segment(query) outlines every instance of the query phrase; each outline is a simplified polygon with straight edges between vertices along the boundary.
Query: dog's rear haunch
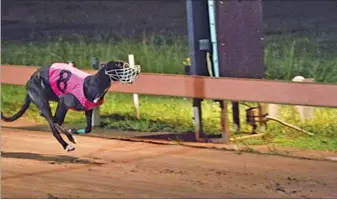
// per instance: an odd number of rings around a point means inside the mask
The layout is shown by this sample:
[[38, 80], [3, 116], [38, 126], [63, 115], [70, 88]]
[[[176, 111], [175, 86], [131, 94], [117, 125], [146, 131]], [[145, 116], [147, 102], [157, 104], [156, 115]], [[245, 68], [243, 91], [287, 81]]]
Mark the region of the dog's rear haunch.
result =
[[[64, 133], [70, 142], [76, 143], [76, 140], [72, 133], [90, 133], [92, 129], [91, 121], [93, 109], [98, 106], [104, 103], [104, 99], [105, 95], [112, 83], [117, 82], [128, 83], [130, 84], [134, 82], [140, 73], [140, 66], [129, 67], [129, 64], [123, 61], [111, 61], [106, 63], [102, 63], [100, 69], [96, 74], [92, 75], [80, 70], [71, 64], [65, 63], [55, 63], [38, 69], [26, 83], [26, 89], [27, 93], [24, 104], [18, 112], [10, 117], [5, 117], [1, 111], [1, 119], [7, 122], [11, 122], [16, 120], [22, 116], [29, 107], [31, 102], [37, 106], [41, 114], [48, 122], [54, 136], [66, 151], [73, 151], [75, 148], [61, 137], [60, 132]], [[64, 120], [69, 108], [79, 112], [84, 111], [86, 118], [86, 125], [85, 129], [70, 129], [68, 130], [63, 127]], [[54, 116], [52, 115], [49, 101], [59, 102]]]

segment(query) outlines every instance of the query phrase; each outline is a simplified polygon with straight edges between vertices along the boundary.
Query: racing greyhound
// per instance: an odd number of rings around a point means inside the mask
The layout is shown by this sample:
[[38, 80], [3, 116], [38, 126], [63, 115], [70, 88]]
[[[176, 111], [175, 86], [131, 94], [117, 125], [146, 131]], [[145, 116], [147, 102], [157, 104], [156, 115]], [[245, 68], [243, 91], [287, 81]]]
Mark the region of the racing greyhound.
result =
[[[10, 117], [4, 116], [1, 110], [1, 119], [7, 122], [12, 122], [22, 116], [29, 107], [32, 101], [38, 108], [41, 114], [48, 122], [54, 136], [67, 152], [75, 150], [73, 146], [64, 141], [60, 134], [61, 131], [66, 135], [69, 141], [73, 143], [77, 143], [75, 138], [71, 133], [90, 133], [92, 129], [92, 114], [94, 108], [104, 103], [104, 98], [106, 93], [113, 82], [129, 83], [130, 84], [134, 82], [140, 72], [140, 65], [131, 66], [125, 61], [110, 61], [106, 63], [101, 63], [101, 68], [93, 75], [85, 72], [68, 63], [56, 63], [40, 68], [32, 74], [31, 78], [26, 82], [26, 89], [27, 93], [23, 106], [17, 113]], [[85, 129], [70, 129], [67, 131], [63, 126], [64, 120], [67, 113], [68, 109], [81, 112], [85, 111], [86, 125]], [[54, 117], [52, 115], [51, 108], [48, 101], [58, 102]]]

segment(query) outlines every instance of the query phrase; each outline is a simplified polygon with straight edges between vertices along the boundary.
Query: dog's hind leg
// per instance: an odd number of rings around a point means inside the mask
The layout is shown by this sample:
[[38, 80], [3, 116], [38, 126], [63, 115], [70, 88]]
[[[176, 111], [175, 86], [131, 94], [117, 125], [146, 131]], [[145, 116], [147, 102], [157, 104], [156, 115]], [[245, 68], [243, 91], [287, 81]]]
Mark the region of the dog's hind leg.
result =
[[77, 143], [77, 141], [75, 137], [68, 131], [67, 131], [63, 125], [65, 118], [66, 115], [68, 110], [68, 107], [65, 105], [63, 97], [61, 95], [60, 100], [57, 106], [54, 118], [54, 123], [56, 123], [56, 127], [63, 133], [67, 136], [68, 140], [73, 143]]
[[32, 101], [40, 110], [42, 114], [46, 119], [48, 122], [54, 136], [66, 151], [72, 151], [76, 149], [71, 145], [64, 141], [57, 129], [56, 128], [53, 119], [50, 106], [48, 101], [43, 91], [43, 89], [37, 80], [30, 80], [28, 84], [27, 85], [27, 92]]

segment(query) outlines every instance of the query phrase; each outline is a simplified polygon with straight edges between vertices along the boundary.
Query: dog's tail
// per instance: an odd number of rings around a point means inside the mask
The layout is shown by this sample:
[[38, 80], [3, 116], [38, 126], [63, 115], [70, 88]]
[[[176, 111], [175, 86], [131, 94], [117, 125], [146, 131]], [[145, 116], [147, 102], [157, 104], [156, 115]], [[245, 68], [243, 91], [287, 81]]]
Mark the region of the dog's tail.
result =
[[12, 122], [16, 120], [22, 116], [29, 107], [29, 106], [31, 102], [31, 100], [29, 96], [27, 95], [25, 99], [25, 102], [21, 108], [17, 113], [10, 117], [8, 117], [4, 116], [2, 110], [1, 113], [1, 119], [4, 121], [8, 122]]

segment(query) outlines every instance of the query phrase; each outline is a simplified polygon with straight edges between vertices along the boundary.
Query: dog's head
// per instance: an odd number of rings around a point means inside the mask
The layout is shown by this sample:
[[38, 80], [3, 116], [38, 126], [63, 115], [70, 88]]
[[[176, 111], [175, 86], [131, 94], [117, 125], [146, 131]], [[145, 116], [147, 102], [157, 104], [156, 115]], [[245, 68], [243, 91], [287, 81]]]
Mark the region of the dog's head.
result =
[[110, 77], [110, 80], [113, 81], [117, 81], [123, 83], [127, 83], [131, 84], [132, 83], [137, 79], [140, 72], [140, 66], [138, 65], [130, 66], [128, 62], [117, 60], [115, 61], [110, 61], [106, 63], [102, 63], [101, 65], [101, 69], [104, 70], [105, 74]]

